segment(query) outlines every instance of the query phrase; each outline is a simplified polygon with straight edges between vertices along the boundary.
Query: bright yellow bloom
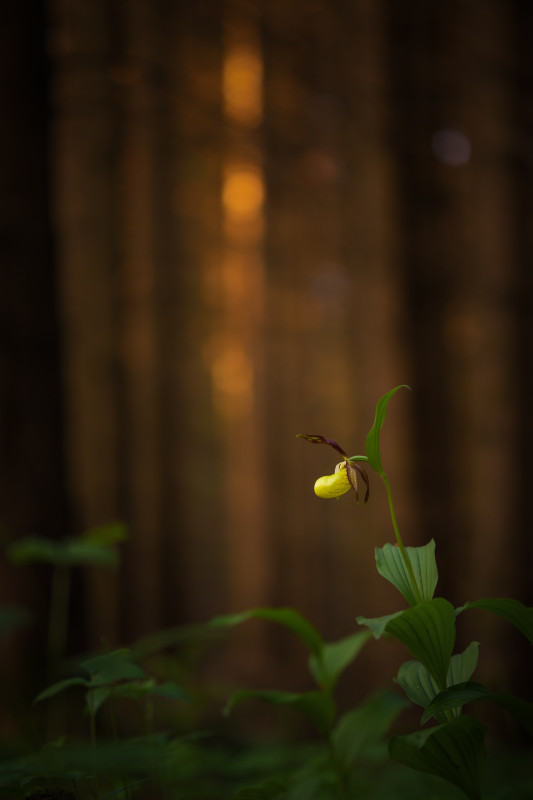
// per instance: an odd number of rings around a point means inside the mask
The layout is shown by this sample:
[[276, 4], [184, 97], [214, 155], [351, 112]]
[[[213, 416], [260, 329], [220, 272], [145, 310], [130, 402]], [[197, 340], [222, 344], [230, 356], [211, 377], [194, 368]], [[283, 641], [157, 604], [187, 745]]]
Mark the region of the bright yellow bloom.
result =
[[352, 487], [346, 471], [346, 464], [344, 461], [337, 464], [334, 475], [324, 476], [317, 479], [314, 486], [315, 493], [318, 497], [326, 499], [337, 498], [349, 491]]

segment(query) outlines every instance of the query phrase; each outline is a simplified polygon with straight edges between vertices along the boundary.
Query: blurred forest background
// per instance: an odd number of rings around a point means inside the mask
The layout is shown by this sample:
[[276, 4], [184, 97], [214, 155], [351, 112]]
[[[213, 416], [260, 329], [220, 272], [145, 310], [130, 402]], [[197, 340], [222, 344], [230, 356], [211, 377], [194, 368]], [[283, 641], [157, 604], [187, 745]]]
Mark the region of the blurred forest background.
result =
[[[331, 640], [354, 631], [356, 615], [375, 616], [400, 609], [401, 597], [374, 572], [374, 548], [393, 539], [383, 487], [374, 476], [368, 507], [356, 504], [353, 493], [334, 503], [317, 500], [313, 480], [334, 470], [337, 454], [295, 438], [300, 431], [333, 437], [351, 454], [362, 453], [378, 397], [400, 382], [413, 388], [394, 397], [383, 433], [383, 451], [405, 544], [437, 543], [439, 591], [457, 605], [476, 597], [509, 595], [533, 604], [530, 499], [533, 480], [532, 368], [533, 240], [533, 5], [526, 0], [382, 1], [127, 0], [12, 0], [0, 5], [0, 519], [4, 543], [30, 534], [60, 539], [118, 519], [130, 527], [118, 571], [80, 569], [75, 576], [69, 650], [126, 644], [163, 627], [206, 621], [215, 615], [265, 605], [294, 605]], [[237, 649], [211, 668], [264, 685], [293, 684], [297, 652], [258, 623], [244, 630]], [[50, 584], [46, 570], [14, 567], [1, 561], [2, 601], [32, 608], [35, 622], [9, 658], [16, 665], [39, 664]], [[518, 634], [477, 612], [473, 616], [486, 680], [523, 693], [532, 665]], [[391, 678], [392, 644], [368, 646], [357, 690]]]

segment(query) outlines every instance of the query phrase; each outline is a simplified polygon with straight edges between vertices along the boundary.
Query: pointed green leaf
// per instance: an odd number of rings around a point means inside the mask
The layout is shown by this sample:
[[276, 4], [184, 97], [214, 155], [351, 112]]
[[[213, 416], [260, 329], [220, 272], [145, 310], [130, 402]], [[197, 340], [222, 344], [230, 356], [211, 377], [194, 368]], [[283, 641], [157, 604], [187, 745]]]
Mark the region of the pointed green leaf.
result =
[[323, 639], [313, 625], [294, 609], [289, 607], [287, 608], [259, 608], [231, 615], [217, 617], [210, 621], [209, 626], [214, 627], [232, 627], [253, 618], [269, 620], [280, 624], [291, 630], [300, 638], [313, 654], [319, 655], [323, 646]]
[[323, 689], [332, 690], [344, 669], [355, 659], [372, 634], [368, 631], [362, 631], [351, 635], [337, 642], [324, 644], [321, 654], [311, 654], [309, 661], [309, 666], [311, 673], [317, 682]]
[[433, 715], [444, 711], [450, 708], [461, 706], [467, 703], [482, 700], [487, 700], [504, 708], [516, 718], [526, 729], [529, 733], [533, 735], [533, 704], [525, 701], [513, 695], [494, 693], [487, 689], [481, 684], [470, 682], [464, 682], [457, 685], [453, 685], [437, 695], [426, 711], [422, 719], [423, 723]]
[[[435, 697], [440, 693], [435, 681], [424, 666], [418, 661], [410, 661], [402, 664], [395, 680], [403, 689], [411, 701], [425, 709], [429, 706]], [[447, 687], [469, 680], [475, 669], [477, 664], [479, 646], [477, 642], [473, 642], [460, 654], [456, 654], [451, 657], [447, 678]], [[443, 713], [433, 714], [439, 722], [445, 722], [446, 718]]]
[[[398, 547], [389, 543], [380, 548], [376, 548], [375, 554], [377, 571], [397, 588], [411, 606], [417, 605], [418, 600], [412, 592], [411, 579], [406, 567], [401, 551]], [[435, 557], [435, 543], [432, 539], [428, 544], [422, 547], [406, 547], [405, 551], [411, 564], [423, 602], [432, 600], [437, 583], [438, 575]]]
[[436, 775], [459, 787], [470, 800], [481, 800], [481, 783], [486, 754], [484, 744], [486, 728], [474, 718], [467, 716], [462, 716], [441, 726], [406, 736], [393, 737], [389, 745], [390, 756], [394, 759], [416, 770]]
[[346, 770], [351, 767], [355, 759], [361, 755], [367, 748], [373, 748], [381, 742], [389, 730], [391, 725], [400, 712], [406, 705], [406, 700], [394, 692], [384, 691], [373, 696], [361, 706], [343, 715], [335, 727], [331, 739], [336, 758], [339, 764]]
[[479, 643], [473, 640], [465, 649], [462, 653], [453, 655], [450, 661], [450, 666], [447, 678], [447, 686], [452, 686], [456, 684], [469, 681], [477, 666], [479, 653]]
[[524, 634], [531, 644], [533, 644], [533, 607], [528, 607], [517, 600], [510, 598], [487, 598], [476, 601], [468, 602], [456, 611], [458, 613], [473, 608], [479, 608], [487, 610], [501, 617], [513, 625]]
[[440, 688], [445, 687], [452, 652], [455, 640], [455, 612], [453, 606], [443, 598], [435, 598], [430, 601], [406, 610], [399, 615], [392, 618], [386, 625], [386, 631], [400, 640], [406, 646], [413, 656], [425, 666]]
[[399, 385], [385, 394], [377, 403], [374, 423], [366, 439], [366, 454], [371, 467], [379, 474], [385, 474], [381, 462], [380, 447], [380, 433], [384, 423], [388, 402], [397, 391], [401, 388], [411, 388], [406, 385]]
[[236, 705], [246, 699], [255, 698], [274, 705], [289, 705], [296, 708], [307, 716], [321, 733], [327, 733], [330, 729], [334, 719], [336, 711], [335, 703], [330, 694], [316, 691], [304, 693], [292, 693], [274, 690], [240, 690], [233, 694], [228, 701], [224, 710], [225, 715], [230, 713]]
[[367, 618], [359, 615], [356, 620], [359, 625], [364, 625], [370, 629], [375, 639], [379, 639], [386, 631], [388, 623], [405, 612], [400, 611], [392, 614], [376, 618]]
[[94, 657], [86, 661], [81, 664], [82, 668], [91, 675], [91, 686], [101, 686], [124, 680], [132, 680], [146, 678], [144, 671], [130, 660], [130, 651], [127, 649], [120, 649], [110, 653]]
[[53, 684], [43, 691], [35, 698], [34, 703], [40, 702], [42, 700], [50, 698], [58, 694], [64, 690], [72, 686], [82, 686], [86, 688], [90, 686], [90, 682], [88, 680], [81, 677], [74, 677], [62, 680]]

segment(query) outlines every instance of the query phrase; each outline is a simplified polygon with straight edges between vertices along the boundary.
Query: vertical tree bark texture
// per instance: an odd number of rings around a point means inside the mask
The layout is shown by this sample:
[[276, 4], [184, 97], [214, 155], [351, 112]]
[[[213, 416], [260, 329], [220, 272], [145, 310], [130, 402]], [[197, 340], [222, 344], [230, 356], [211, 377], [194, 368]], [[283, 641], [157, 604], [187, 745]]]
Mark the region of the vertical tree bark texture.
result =
[[[0, 187], [0, 260], [1, 268], [0, 313], [0, 520], [4, 541], [26, 535], [39, 535], [57, 539], [68, 531], [68, 505], [66, 497], [63, 452], [62, 400], [56, 294], [56, 276], [49, 210], [48, 134], [49, 114], [48, 95], [49, 65], [45, 54], [43, 5], [40, 1], [21, 4], [3, 4], [0, 10]], [[2, 603], [18, 602], [34, 607], [36, 618], [33, 629], [41, 645], [46, 635], [46, 582], [42, 573], [28, 568], [8, 569], [2, 566]], [[33, 656], [28, 656], [29, 663], [34, 664]]]
[[[395, 383], [410, 383], [414, 392], [396, 396], [382, 443], [407, 544], [436, 540], [442, 593], [457, 601], [528, 586], [528, 565], [508, 556], [509, 509], [513, 507], [517, 531], [525, 526], [528, 498], [531, 390], [530, 253], [531, 123], [525, 100], [532, 84], [526, 37], [519, 24], [532, 16], [518, 0], [512, 3], [328, 2], [256, 4], [242, 0], [187, 5], [170, 2], [50, 0], [50, 52], [54, 67], [53, 143], [54, 214], [60, 271], [69, 487], [78, 530], [120, 517], [132, 528], [119, 575], [92, 572], [86, 584], [93, 644], [118, 642], [164, 626], [264, 603], [296, 606], [331, 638], [353, 630], [353, 617], [391, 612], [399, 599], [373, 572], [373, 549], [392, 538], [384, 491], [373, 479], [369, 508], [358, 508], [352, 495], [337, 503], [322, 503], [311, 494], [315, 478], [335, 469], [336, 453], [295, 440], [298, 432], [320, 433], [339, 440], [351, 453], [362, 452], [377, 398]], [[16, 331], [28, 318], [19, 300], [26, 288], [14, 277], [2, 299]], [[51, 318], [36, 298], [28, 332], [43, 328], [53, 345]], [[267, 639], [244, 633], [257, 664], [268, 649]], [[46, 217], [34, 238], [48, 254]], [[4, 378], [6, 415], [17, 396]], [[19, 367], [4, 348], [4, 374]], [[366, 662], [373, 677], [382, 655]], [[43, 194], [30, 197], [43, 214]], [[282, 672], [283, 650], [272, 649]], [[32, 487], [46, 477], [35, 468]]]
[[[61, 278], [61, 306], [66, 374], [66, 395], [68, 443], [68, 472], [77, 525], [82, 529], [114, 520], [121, 515], [119, 496], [119, 450], [121, 409], [117, 369], [117, 211], [114, 187], [118, 138], [114, 89], [110, 74], [112, 53], [116, 43], [113, 38], [114, 4], [57, 1], [51, 4], [51, 53], [55, 64], [53, 142], [56, 229], [58, 233], [58, 260]], [[94, 644], [104, 638], [112, 645], [118, 638], [118, 585], [116, 576], [99, 571], [89, 574], [88, 584]]]
[[[422, 537], [436, 539], [440, 574], [439, 591], [459, 604], [469, 597], [514, 594], [519, 563], [509, 558], [509, 512], [519, 500], [512, 476], [517, 456], [515, 442], [519, 403], [514, 375], [514, 296], [517, 278], [512, 262], [512, 186], [509, 166], [513, 135], [508, 78], [513, 62], [511, 6], [493, 3], [430, 5], [414, 2], [401, 7], [389, 3], [391, 100], [394, 111], [392, 137], [396, 144], [402, 258], [399, 267], [404, 275], [408, 349], [411, 354], [415, 409], [416, 478]], [[462, 623], [489, 645], [484, 645], [484, 663], [489, 674], [503, 671], [506, 656], [499, 626], [487, 616]], [[465, 156], [449, 147], [466, 147]]]

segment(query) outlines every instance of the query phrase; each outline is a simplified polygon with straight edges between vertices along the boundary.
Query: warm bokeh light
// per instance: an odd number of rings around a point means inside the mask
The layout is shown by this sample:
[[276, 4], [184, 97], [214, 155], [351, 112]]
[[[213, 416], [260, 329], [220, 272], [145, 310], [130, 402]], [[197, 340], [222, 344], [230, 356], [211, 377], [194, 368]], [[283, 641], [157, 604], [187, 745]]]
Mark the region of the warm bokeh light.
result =
[[228, 119], [246, 126], [255, 126], [259, 124], [262, 118], [262, 81], [263, 77], [262, 64], [259, 50], [250, 45], [238, 45], [230, 47], [224, 60], [223, 71], [223, 93], [225, 114]]
[[261, 173], [251, 165], [229, 169], [224, 180], [222, 195], [222, 199], [225, 212], [232, 219], [236, 221], [249, 221], [260, 214], [264, 198], [264, 186]]

